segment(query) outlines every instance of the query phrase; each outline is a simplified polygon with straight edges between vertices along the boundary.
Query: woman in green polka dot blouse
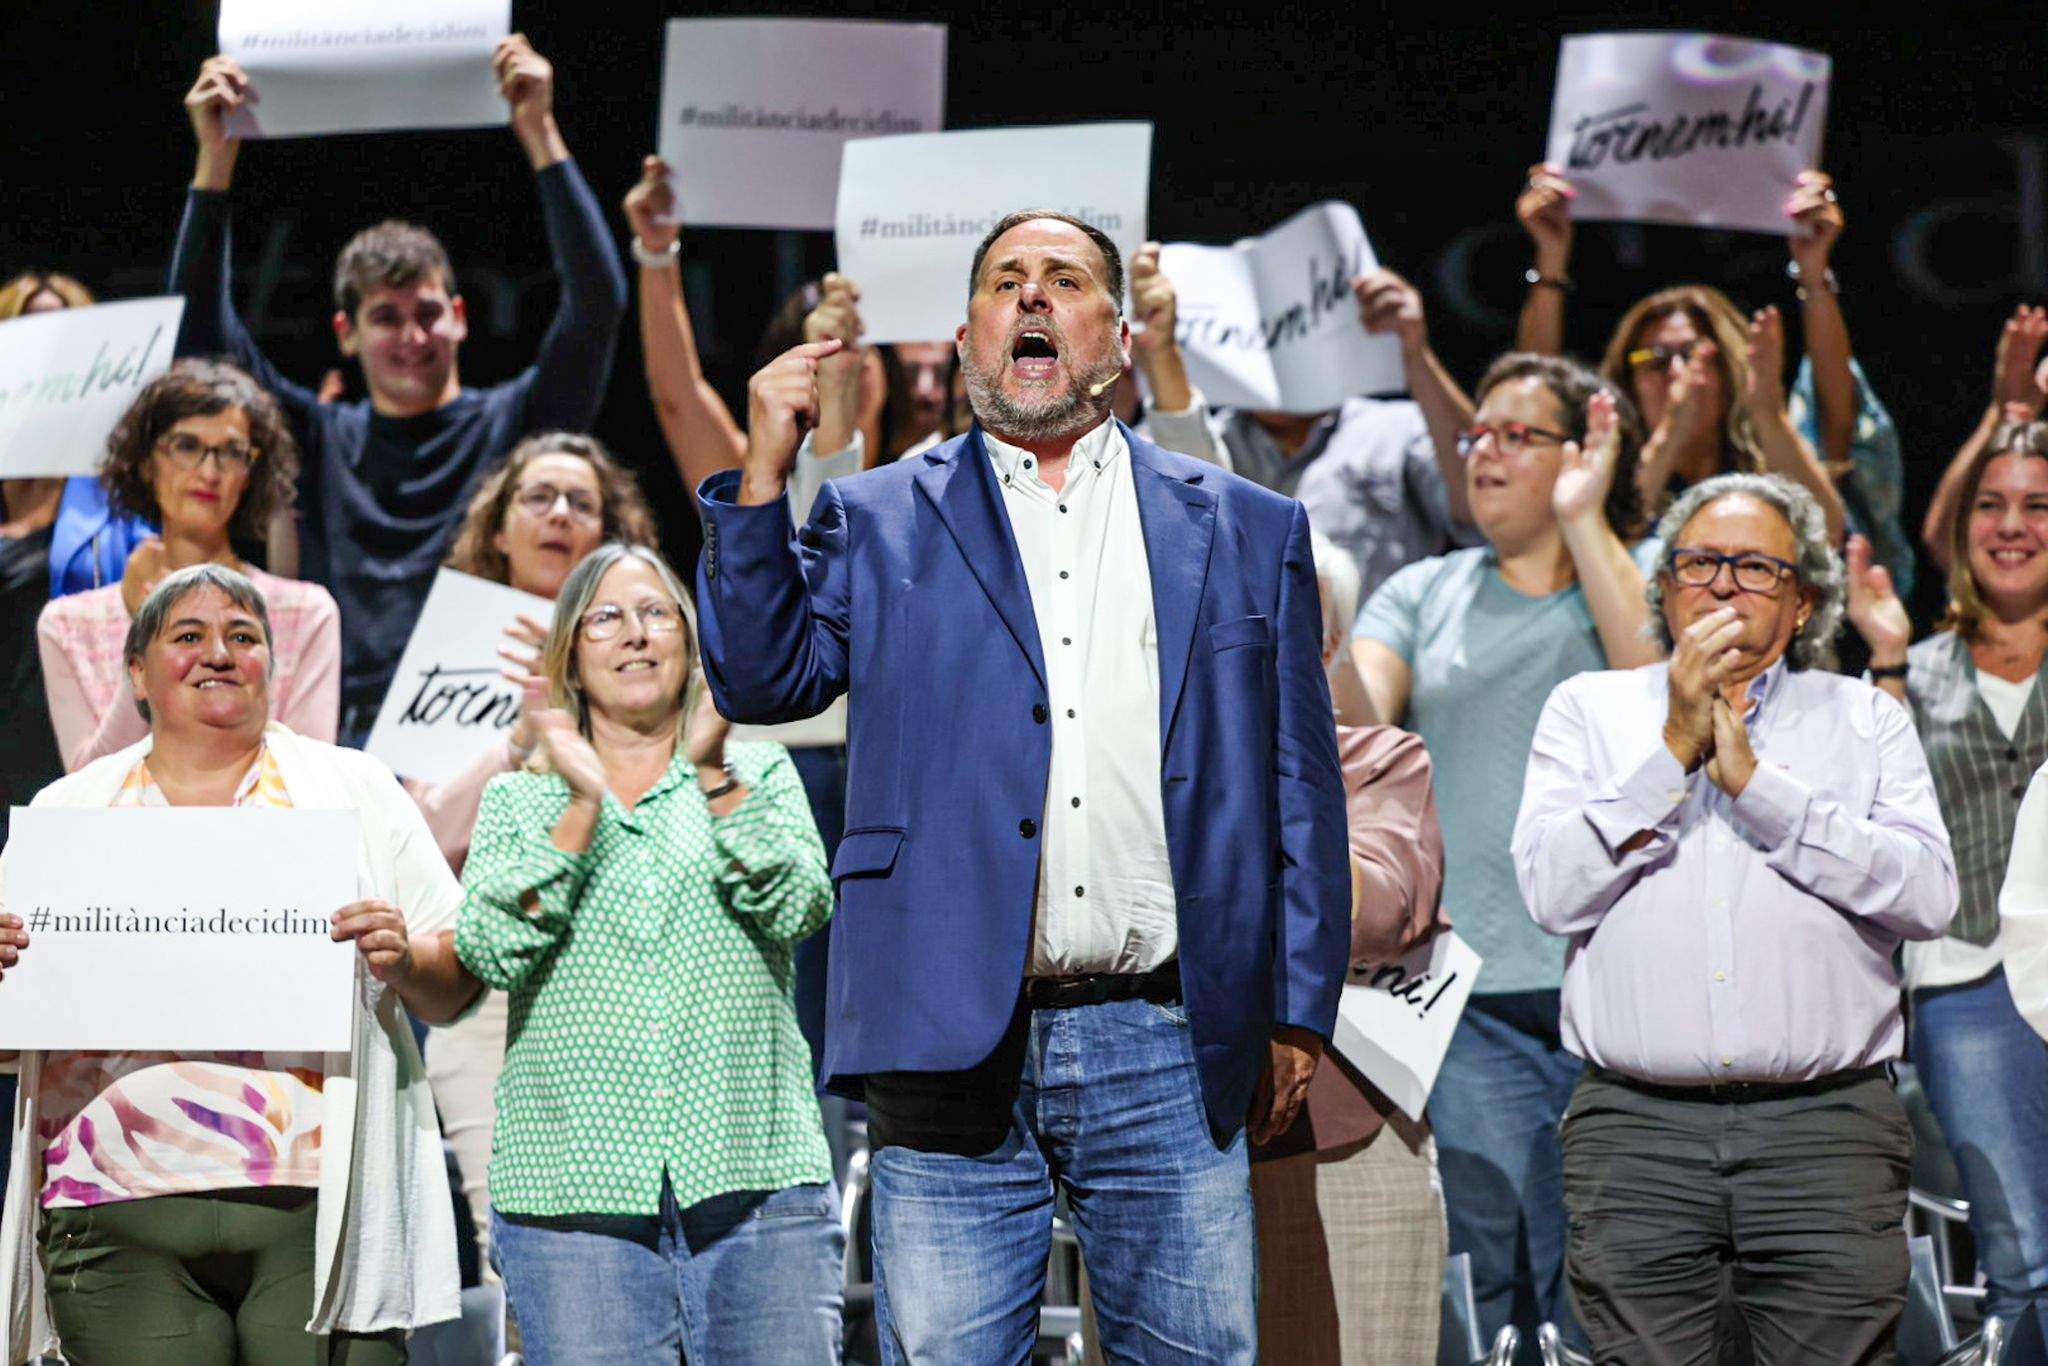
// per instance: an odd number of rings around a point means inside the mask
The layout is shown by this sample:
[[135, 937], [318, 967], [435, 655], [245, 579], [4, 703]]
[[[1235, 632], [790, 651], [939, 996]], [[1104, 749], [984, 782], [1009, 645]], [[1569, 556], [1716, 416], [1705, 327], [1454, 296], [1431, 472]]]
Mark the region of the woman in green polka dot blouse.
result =
[[465, 967], [510, 997], [510, 1024], [491, 1168], [492, 1244], [534, 1366], [575, 1359], [814, 1363], [839, 1359], [843, 1248], [809, 1058], [791, 1003], [792, 945], [828, 920], [833, 900], [821, 843], [790, 759], [778, 744], [726, 742], [727, 724], [699, 696], [693, 609], [674, 573], [652, 550], [611, 543], [587, 556], [563, 585], [529, 706], [547, 770], [500, 775], [485, 790], [467, 865], [455, 946]]

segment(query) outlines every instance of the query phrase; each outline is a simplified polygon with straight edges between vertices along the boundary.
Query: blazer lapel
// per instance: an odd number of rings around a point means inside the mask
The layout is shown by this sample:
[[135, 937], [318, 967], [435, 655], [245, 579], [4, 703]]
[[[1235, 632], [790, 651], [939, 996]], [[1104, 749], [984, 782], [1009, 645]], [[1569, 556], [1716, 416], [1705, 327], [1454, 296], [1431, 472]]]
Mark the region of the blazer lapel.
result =
[[1124, 430], [1130, 457], [1154, 600], [1161, 696], [1160, 741], [1164, 752], [1183, 691], [1200, 612], [1212, 546], [1217, 495], [1204, 485], [1204, 473], [1186, 474], [1167, 467], [1155, 447]]
[[960, 441], [926, 454], [915, 480], [956, 541], [968, 565], [1026, 657], [1042, 687], [1047, 681], [1038, 631], [1020, 556], [977, 425]]

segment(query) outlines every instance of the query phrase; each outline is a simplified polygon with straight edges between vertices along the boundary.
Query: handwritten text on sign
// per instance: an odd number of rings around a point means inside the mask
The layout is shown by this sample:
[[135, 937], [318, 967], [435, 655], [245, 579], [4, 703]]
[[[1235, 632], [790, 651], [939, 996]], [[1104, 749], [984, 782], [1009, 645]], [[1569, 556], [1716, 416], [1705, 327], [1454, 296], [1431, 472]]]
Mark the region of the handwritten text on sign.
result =
[[1420, 1120], [1454, 1031], [1478, 976], [1483, 960], [1453, 932], [1444, 932], [1397, 961], [1355, 969], [1342, 995], [1332, 1046], [1411, 1118]]
[[162, 374], [171, 362], [184, 306], [182, 298], [168, 296], [32, 314], [0, 324], [0, 478], [91, 474], [104, 454], [107, 435], [143, 387]]
[[331, 914], [357, 899], [358, 819], [352, 811], [230, 808], [88, 809], [14, 808], [5, 860], [5, 906], [24, 921], [32, 943], [0, 985], [0, 1048], [346, 1051], [351, 1045], [356, 951], [330, 938]]
[[1328, 202], [1303, 210], [1267, 233], [1226, 248], [1171, 243], [1161, 250], [1161, 270], [1174, 284], [1178, 302], [1177, 334], [1192, 378], [1209, 402], [1226, 406], [1305, 413], [1328, 411], [1354, 395], [1401, 391], [1406, 384], [1397, 340], [1366, 333], [1349, 283], [1353, 278], [1376, 269], [1378, 264], [1357, 213], [1348, 203]]
[[1818, 166], [1832, 62], [1821, 52], [1705, 34], [1623, 33], [1567, 37], [1562, 45], [1545, 159], [1563, 168], [1578, 193], [1570, 209], [1576, 219], [1618, 219], [1744, 229], [1788, 236], [1795, 228], [1783, 210], [1801, 171]]
[[510, 0], [355, 0], [340, 6], [329, 0], [222, 0], [218, 29], [219, 51], [236, 60], [250, 78], [256, 99], [230, 117], [229, 131], [239, 137], [284, 137], [405, 129], [501, 126], [509, 121], [509, 108], [499, 93], [490, 58], [510, 29]]
[[975, 247], [993, 224], [1022, 207], [1058, 209], [1099, 228], [1114, 241], [1126, 259], [1145, 241], [1152, 125], [1148, 123], [1097, 124], [993, 129], [857, 139], [844, 145], [836, 218], [838, 268], [861, 287], [863, 320], [869, 342], [950, 340], [966, 315], [968, 276]]
[[522, 612], [544, 624], [552, 619], [554, 604], [544, 598], [444, 568], [436, 577], [365, 747], [402, 776], [437, 784], [453, 779], [475, 764], [517, 722], [520, 700], [517, 690], [502, 678], [498, 650], [505, 645], [504, 632]]
[[833, 227], [843, 144], [850, 139], [937, 131], [943, 124], [947, 32], [944, 26], [844, 20], [748, 19], [676, 19], [666, 26], [658, 149], [678, 175], [681, 221], [697, 225], [829, 230]]

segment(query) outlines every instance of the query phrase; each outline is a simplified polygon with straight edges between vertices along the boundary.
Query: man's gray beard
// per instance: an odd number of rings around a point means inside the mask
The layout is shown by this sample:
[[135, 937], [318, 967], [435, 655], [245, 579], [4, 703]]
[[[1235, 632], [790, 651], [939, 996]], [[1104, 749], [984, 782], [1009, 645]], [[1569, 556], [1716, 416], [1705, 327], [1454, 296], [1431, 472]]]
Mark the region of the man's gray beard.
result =
[[971, 409], [983, 428], [1003, 438], [1020, 441], [1042, 441], [1083, 434], [1100, 424], [1112, 405], [1107, 395], [1092, 398], [1078, 382], [1072, 383], [1065, 394], [1041, 407], [1023, 406], [1002, 391], [998, 380], [981, 369], [973, 360], [963, 358], [962, 371]]

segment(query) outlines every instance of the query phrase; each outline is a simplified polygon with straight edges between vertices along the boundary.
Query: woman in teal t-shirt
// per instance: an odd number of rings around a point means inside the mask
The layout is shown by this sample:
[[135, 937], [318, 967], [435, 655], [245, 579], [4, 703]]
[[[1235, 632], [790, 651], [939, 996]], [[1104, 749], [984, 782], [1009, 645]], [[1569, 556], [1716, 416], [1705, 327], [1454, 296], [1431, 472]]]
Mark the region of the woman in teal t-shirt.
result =
[[1521, 902], [1509, 850], [1529, 747], [1540, 711], [1555, 685], [1587, 669], [1637, 667], [1660, 657], [1649, 636], [1643, 575], [1623, 538], [1640, 532], [1639, 428], [1629, 399], [1581, 364], [1515, 352], [1496, 361], [1479, 384], [1475, 425], [1458, 439], [1472, 515], [1488, 544], [1407, 565], [1366, 603], [1354, 631], [1353, 651], [1378, 714], [1423, 736], [1435, 767], [1446, 849], [1445, 909], [1486, 963], [1428, 1103], [1445, 1189], [1452, 1255], [1470, 1253], [1479, 1316], [1488, 1334], [1513, 1321], [1532, 1339], [1539, 1321], [1572, 1322], [1562, 1276], [1565, 1227], [1558, 1125], [1582, 1064], [1563, 1050], [1557, 1027], [1564, 946], [1534, 925]]

